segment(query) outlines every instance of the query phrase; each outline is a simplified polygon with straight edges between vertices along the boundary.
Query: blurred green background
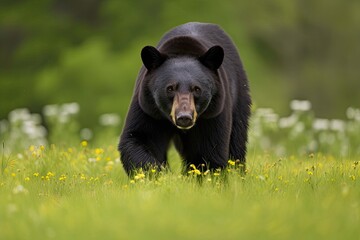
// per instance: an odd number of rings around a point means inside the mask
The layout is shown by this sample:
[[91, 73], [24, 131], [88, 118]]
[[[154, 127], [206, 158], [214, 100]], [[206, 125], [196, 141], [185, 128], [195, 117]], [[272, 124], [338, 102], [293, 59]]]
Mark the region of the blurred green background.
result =
[[135, 80], [141, 64], [140, 55], [141, 48], [145, 45], [156, 45], [161, 36], [171, 28], [189, 21], [211, 22], [219, 24], [232, 37], [238, 48], [247, 72], [255, 105], [263, 107], [271, 107], [281, 114], [287, 114], [290, 99], [307, 99], [311, 101], [317, 116], [331, 118], [344, 118], [346, 107], [360, 107], [360, 69], [359, 65], [360, 53], [360, 1], [356, 0], [341, 1], [309, 0], [257, 0], [245, 1], [227, 0], [221, 1], [209, 0], [203, 1], [189, 0], [175, 1], [153, 0], [31, 0], [25, 1], [1, 0], [0, 7], [0, 119], [7, 117], [8, 112], [16, 108], [25, 107], [34, 112], [41, 112], [43, 105], [71, 102], [78, 102], [81, 107], [80, 120], [82, 125], [90, 127], [97, 123], [98, 116], [103, 113], [114, 112], [124, 118], [130, 101]]

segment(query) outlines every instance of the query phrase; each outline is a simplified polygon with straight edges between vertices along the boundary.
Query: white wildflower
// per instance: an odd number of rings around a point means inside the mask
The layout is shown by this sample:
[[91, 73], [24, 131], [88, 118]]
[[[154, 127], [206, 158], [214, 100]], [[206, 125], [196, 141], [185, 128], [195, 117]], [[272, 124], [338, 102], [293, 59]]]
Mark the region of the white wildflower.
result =
[[13, 190], [13, 193], [16, 194], [24, 193], [24, 194], [28, 193], [28, 191], [25, 187], [21, 185], [17, 185]]
[[330, 129], [335, 131], [344, 132], [345, 128], [345, 122], [342, 120], [337, 119], [333, 119], [332, 121], [331, 119], [330, 125]]
[[99, 121], [102, 126], [118, 126], [120, 123], [120, 118], [117, 114], [111, 113], [107, 113], [109, 114], [104, 114], [100, 116]]
[[321, 130], [327, 130], [329, 129], [330, 121], [327, 119], [315, 119], [313, 123], [313, 129], [316, 130], [320, 131]]
[[293, 131], [298, 134], [302, 133], [305, 129], [305, 127], [304, 123], [300, 122], [298, 122], [294, 127]]
[[289, 128], [295, 125], [298, 120], [298, 117], [297, 116], [293, 114], [294, 115], [288, 116], [290, 117], [280, 118], [279, 123], [278, 123], [280, 128]]
[[22, 122], [30, 119], [31, 117], [29, 110], [25, 108], [20, 108], [22, 109], [16, 109], [10, 112], [9, 115], [9, 121], [12, 123]]
[[64, 104], [61, 106], [62, 110], [65, 114], [74, 115], [78, 113], [80, 109], [80, 107], [78, 103], [74, 102], [72, 103], [68, 103]]
[[87, 128], [83, 128], [80, 132], [80, 135], [81, 139], [86, 140], [87, 140], [87, 141], [92, 139], [93, 135], [93, 133], [91, 129]]
[[311, 108], [311, 102], [306, 100], [292, 100], [290, 104], [291, 109], [294, 111], [309, 111]]
[[43, 109], [43, 114], [46, 116], [57, 116], [59, 111], [59, 106], [57, 105], [46, 105]]

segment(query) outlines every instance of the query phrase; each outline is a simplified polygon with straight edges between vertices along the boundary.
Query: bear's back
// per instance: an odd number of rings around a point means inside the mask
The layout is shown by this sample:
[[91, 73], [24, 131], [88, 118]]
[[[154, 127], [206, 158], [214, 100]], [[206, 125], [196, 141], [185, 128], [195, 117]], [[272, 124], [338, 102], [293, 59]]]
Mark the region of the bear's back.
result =
[[231, 41], [227, 35], [218, 25], [207, 23], [190, 22], [179, 26], [171, 30], [164, 35], [158, 45], [159, 46], [163, 45], [164, 43], [173, 38], [180, 37], [190, 37], [202, 42], [205, 46], [210, 47], [213, 45], [222, 45], [225, 43], [229, 43], [229, 39]]

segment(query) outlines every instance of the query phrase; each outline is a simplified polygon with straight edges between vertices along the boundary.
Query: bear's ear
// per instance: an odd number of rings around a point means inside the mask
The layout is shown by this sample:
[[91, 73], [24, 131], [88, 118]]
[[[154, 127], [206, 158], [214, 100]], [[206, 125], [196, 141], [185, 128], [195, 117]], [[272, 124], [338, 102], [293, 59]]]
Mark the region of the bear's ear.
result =
[[199, 58], [200, 62], [206, 66], [207, 67], [213, 70], [217, 70], [221, 65], [223, 61], [224, 57], [224, 51], [222, 47], [220, 46], [213, 46], [203, 55]]
[[165, 61], [166, 57], [158, 51], [155, 47], [150, 46], [146, 46], [142, 49], [141, 53], [141, 57], [144, 65], [148, 70], [152, 70], [158, 67]]

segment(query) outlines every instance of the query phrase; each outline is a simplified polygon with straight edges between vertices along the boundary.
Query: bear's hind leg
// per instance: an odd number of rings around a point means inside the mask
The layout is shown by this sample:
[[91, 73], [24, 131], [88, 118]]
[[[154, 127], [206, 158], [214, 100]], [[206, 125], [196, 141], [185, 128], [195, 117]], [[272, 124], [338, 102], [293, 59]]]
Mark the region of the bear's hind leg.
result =
[[236, 162], [240, 167], [240, 171], [244, 172], [246, 168], [245, 166], [246, 162], [247, 142], [248, 138], [248, 119], [244, 119], [242, 120], [239, 116], [235, 116], [234, 115], [230, 141], [229, 155], [229, 159], [236, 161]]

